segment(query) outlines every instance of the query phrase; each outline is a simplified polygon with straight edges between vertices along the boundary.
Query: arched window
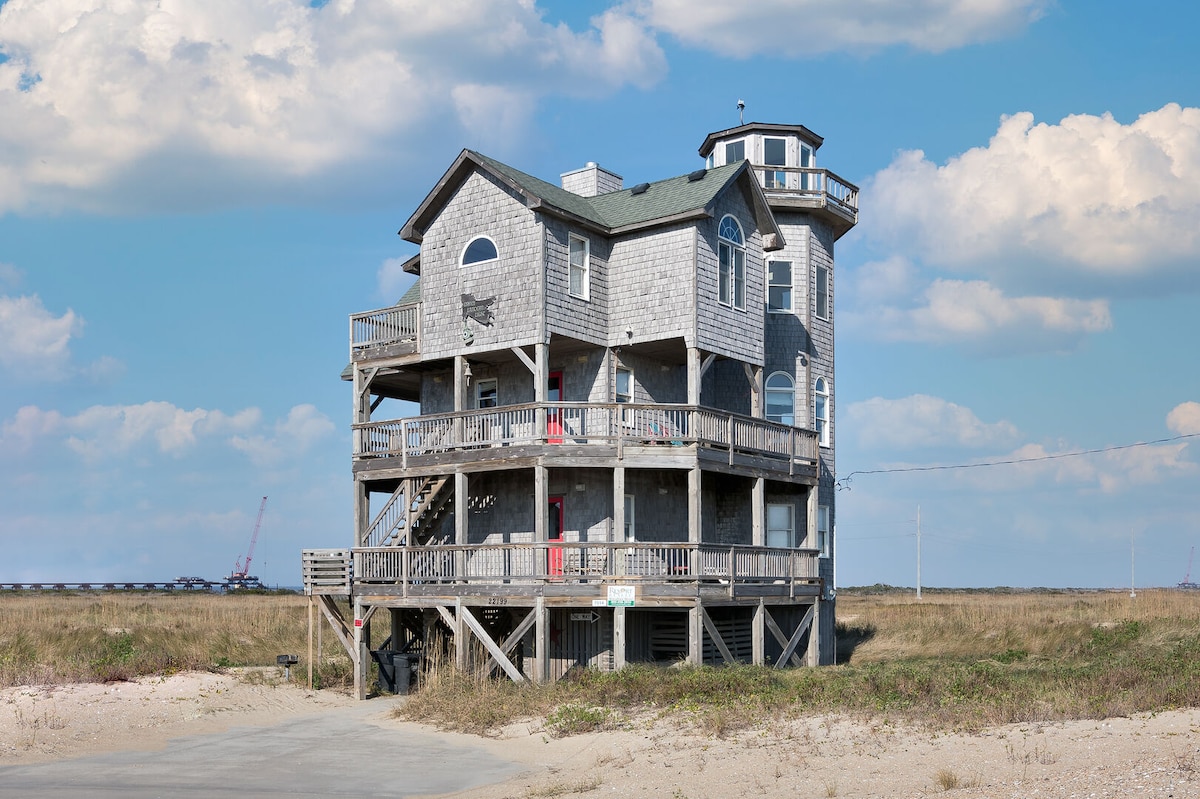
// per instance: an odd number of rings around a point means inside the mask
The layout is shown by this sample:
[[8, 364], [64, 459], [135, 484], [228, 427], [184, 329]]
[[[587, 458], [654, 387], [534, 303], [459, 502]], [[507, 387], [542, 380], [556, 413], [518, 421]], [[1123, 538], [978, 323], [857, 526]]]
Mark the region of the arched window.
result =
[[787, 374], [782, 372], [775, 372], [768, 377], [765, 386], [765, 398], [766, 416], [768, 420], [788, 425], [794, 425], [795, 419], [795, 395], [793, 379]]
[[745, 241], [740, 223], [731, 215], [725, 215], [720, 221], [718, 229], [718, 254], [719, 258], [718, 299], [720, 303], [741, 310], [745, 310]]
[[460, 262], [462, 266], [476, 264], [494, 260], [498, 258], [498, 251], [494, 242], [488, 236], [479, 236], [472, 239], [463, 250]]
[[820, 446], [829, 446], [830, 440], [829, 411], [829, 393], [827, 381], [824, 377], [818, 377], [814, 388], [815, 402], [814, 417]]

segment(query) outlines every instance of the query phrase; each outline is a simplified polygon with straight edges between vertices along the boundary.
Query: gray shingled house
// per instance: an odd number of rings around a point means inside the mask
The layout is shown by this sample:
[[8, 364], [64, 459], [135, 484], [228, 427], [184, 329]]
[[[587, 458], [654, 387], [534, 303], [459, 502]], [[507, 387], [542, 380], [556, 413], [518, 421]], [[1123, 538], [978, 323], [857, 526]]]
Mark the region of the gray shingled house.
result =
[[[590, 163], [553, 185], [469, 149], [460, 154], [399, 232], [421, 250], [403, 267], [419, 279], [397, 305], [351, 316], [348, 378], [353, 384], [354, 541], [349, 549], [304, 551], [304, 585], [355, 660], [358, 692], [364, 696], [370, 658], [441, 649], [464, 668], [504, 672], [515, 680], [554, 680], [576, 665], [609, 670], [634, 662], [821, 664], [834, 660], [834, 445], [833, 243], [857, 222], [857, 188], [814, 164], [822, 139], [803, 126], [752, 123], [708, 135], [699, 150], [706, 166], [686, 175], [625, 188], [619, 175]], [[372, 650], [370, 626], [379, 609], [388, 609], [392, 634], [381, 650]], [[338, 598], [351, 600], [352, 620], [339, 612]]]

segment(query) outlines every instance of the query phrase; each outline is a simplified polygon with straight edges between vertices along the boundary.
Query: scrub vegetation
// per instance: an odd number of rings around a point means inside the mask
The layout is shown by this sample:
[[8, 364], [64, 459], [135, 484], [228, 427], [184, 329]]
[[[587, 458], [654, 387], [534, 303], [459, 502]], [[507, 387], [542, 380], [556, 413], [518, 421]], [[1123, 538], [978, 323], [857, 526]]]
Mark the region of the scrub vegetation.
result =
[[[1137, 712], [1200, 706], [1200, 592], [1149, 589], [1132, 598], [1121, 592], [1020, 591], [927, 591], [921, 602], [909, 591], [878, 586], [838, 593], [839, 665], [825, 668], [776, 670], [749, 666], [710, 668], [636, 666], [610, 675], [582, 670], [551, 686], [518, 686], [505, 679], [470, 678], [431, 657], [416, 691], [398, 711], [406, 718], [486, 735], [516, 721], [532, 719], [555, 736], [621, 726], [642, 713], [669, 714], [715, 736], [815, 712], [838, 713], [957, 729], [974, 729], [1000, 723], [1122, 716]], [[298, 654], [303, 662], [291, 671], [294, 682], [306, 681], [308, 599], [299, 595], [226, 595], [138, 592], [42, 592], [0, 592], [0, 686], [117, 680], [185, 670], [275, 666], [277, 654]], [[353, 681], [349, 661], [331, 631], [325, 630], [315, 675], [317, 687], [345, 688]], [[376, 621], [372, 645], [379, 646], [389, 631]]]
[[673, 714], [712, 734], [721, 735], [798, 715], [838, 713], [952, 729], [974, 729], [1002, 723], [1124, 716], [1136, 712], [1200, 706], [1200, 592], [1166, 590], [1144, 591], [1133, 598], [1118, 592], [1016, 591], [926, 592], [921, 602], [909, 591], [878, 587], [838, 593], [839, 666], [818, 669], [635, 667], [611, 674], [583, 672], [552, 686], [518, 687], [506, 681], [470, 679], [443, 668], [428, 677], [423, 687], [399, 712], [405, 717], [484, 735], [520, 718], [544, 719], [547, 731], [556, 735], [617, 725], [645, 712]]

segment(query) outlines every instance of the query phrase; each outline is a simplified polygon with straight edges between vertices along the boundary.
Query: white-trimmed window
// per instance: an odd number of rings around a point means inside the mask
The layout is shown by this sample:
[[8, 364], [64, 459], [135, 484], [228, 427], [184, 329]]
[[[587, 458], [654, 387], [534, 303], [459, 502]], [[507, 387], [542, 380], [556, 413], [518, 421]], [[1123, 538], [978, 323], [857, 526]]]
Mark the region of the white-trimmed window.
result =
[[830, 556], [830, 510], [829, 506], [819, 505], [817, 511], [817, 540], [816, 544], [822, 558]]
[[481, 409], [486, 408], [494, 408], [498, 406], [498, 395], [497, 384], [498, 382], [496, 378], [489, 378], [476, 381], [476, 407]]
[[794, 534], [795, 509], [793, 504], [777, 504], [773, 503], [766, 506], [767, 525], [766, 534], [766, 546], [770, 547], [789, 548], [793, 546]]
[[815, 313], [818, 318], [825, 319], [829, 319], [829, 271], [827, 267], [817, 265], [815, 277]]
[[461, 266], [465, 266], [495, 261], [498, 257], [498, 250], [494, 241], [487, 236], [477, 236], [468, 242], [462, 252], [460, 259]]
[[718, 287], [718, 299], [720, 303], [741, 310], [745, 310], [745, 240], [740, 223], [731, 215], [725, 215], [720, 221], [718, 229], [718, 256], [719, 264]]
[[[801, 142], [799, 154], [800, 155], [799, 164], [800, 168], [810, 169], [815, 168], [815, 152], [811, 145]], [[816, 174], [807, 172], [802, 172], [800, 176], [800, 188], [804, 190], [812, 190], [816, 189], [818, 180]]]
[[635, 517], [635, 504], [634, 495], [626, 494], [624, 497], [624, 541], [635, 541], [636, 532]]
[[791, 376], [783, 372], [775, 372], [768, 377], [765, 386], [765, 396], [766, 416], [768, 420], [788, 425], [795, 425], [795, 397], [794, 382]]
[[814, 418], [820, 446], [829, 446], [830, 440], [829, 411], [829, 394], [828, 383], [824, 377], [818, 377], [815, 382], [814, 393]]
[[590, 244], [587, 239], [571, 234], [569, 238], [569, 295], [587, 300], [589, 295], [590, 255]]
[[624, 367], [617, 367], [615, 374], [615, 401], [618, 403], [632, 403], [634, 398], [634, 388], [633, 373], [631, 369]]
[[738, 140], [724, 143], [724, 154], [725, 158], [724, 162], [726, 165], [736, 163], [745, 160], [745, 140]]
[[792, 261], [769, 261], [767, 266], [768, 280], [768, 310], [774, 312], [789, 312], [793, 310], [792, 297]]
[[782, 169], [771, 169], [771, 167], [786, 167], [787, 163], [786, 151], [787, 147], [787, 140], [783, 138], [763, 137], [763, 163], [768, 168], [764, 170], [764, 187], [768, 189], [781, 189], [786, 188], [787, 172]]

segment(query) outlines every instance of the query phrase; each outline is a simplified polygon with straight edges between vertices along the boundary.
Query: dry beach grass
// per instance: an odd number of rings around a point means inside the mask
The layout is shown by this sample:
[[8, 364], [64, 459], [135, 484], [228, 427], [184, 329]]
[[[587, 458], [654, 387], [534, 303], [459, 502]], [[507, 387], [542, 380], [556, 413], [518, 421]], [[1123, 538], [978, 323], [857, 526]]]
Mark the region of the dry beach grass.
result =
[[[758, 669], [638, 670], [608, 679], [592, 675], [552, 688], [517, 693], [505, 683], [462, 680], [444, 674], [411, 700], [379, 698], [378, 724], [433, 724], [529, 766], [522, 777], [465, 794], [472, 799], [582, 795], [701, 797], [739, 795], [873, 797], [1035, 797], [1200, 796], [1200, 705], [1196, 697], [1200, 595], [1175, 591], [1146, 591], [1133, 600], [1123, 593], [927, 593], [919, 604], [909, 592], [842, 593], [838, 605], [847, 662], [834, 668], [773, 673]], [[352, 701], [337, 690], [309, 692], [272, 667], [277, 652], [306, 650], [306, 600], [302, 597], [0, 595], [0, 665], [6, 680], [29, 676], [0, 693], [0, 765], [80, 755], [106, 748], [159, 745], [168, 737], [246, 723], [268, 723]], [[169, 667], [133, 682], [86, 683], [113, 660], [134, 669], [167, 661]], [[341, 660], [327, 634], [325, 660]], [[114, 729], [146, 733], [118, 740]]]

